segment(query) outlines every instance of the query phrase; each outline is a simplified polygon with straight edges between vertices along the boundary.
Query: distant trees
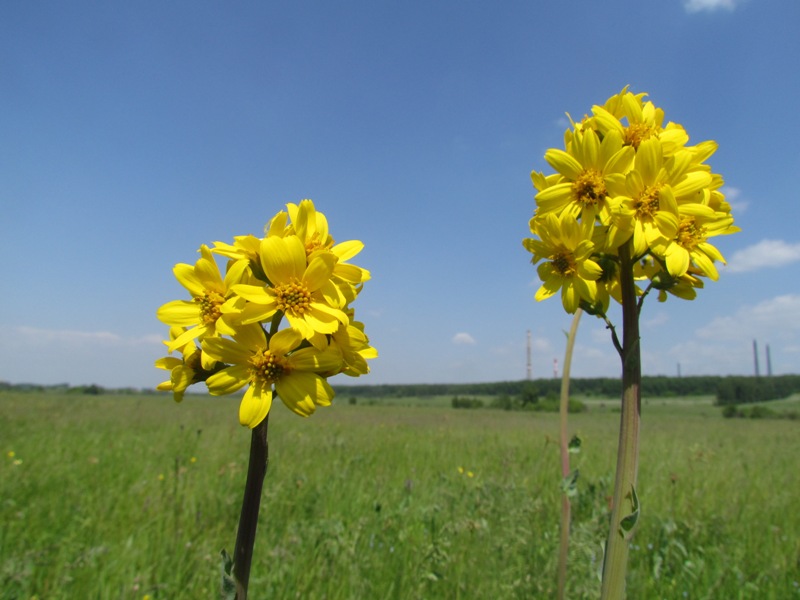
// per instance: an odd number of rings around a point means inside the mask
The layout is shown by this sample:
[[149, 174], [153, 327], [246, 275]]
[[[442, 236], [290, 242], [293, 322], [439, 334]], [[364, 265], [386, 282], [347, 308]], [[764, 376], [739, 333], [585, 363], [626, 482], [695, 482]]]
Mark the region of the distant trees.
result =
[[[554, 395], [558, 397], [560, 393], [561, 380], [557, 378], [465, 384], [399, 384], [334, 386], [337, 393], [355, 397], [372, 398], [429, 397], [437, 396], [480, 397], [491, 396], [497, 398], [505, 396], [509, 398], [522, 398], [523, 404], [535, 404], [533, 394], [540, 399]], [[644, 376], [642, 384], [644, 394], [653, 397], [681, 397], [697, 395], [716, 395], [721, 382], [732, 378], [717, 376], [677, 377], [659, 376]], [[570, 394], [607, 398], [618, 398], [621, 394], [621, 384], [619, 378], [573, 378], [570, 383]], [[800, 376], [789, 376], [762, 377], [761, 380], [800, 379]], [[800, 390], [800, 384], [795, 383], [793, 389], [785, 396]], [[751, 377], [742, 377], [738, 379], [755, 379]], [[779, 384], [780, 390], [784, 389], [783, 384]]]
[[730, 377], [722, 378], [717, 382], [716, 397], [716, 404], [722, 406], [762, 402], [784, 398], [800, 391], [800, 375], [780, 375], [782, 376], [759, 377]]

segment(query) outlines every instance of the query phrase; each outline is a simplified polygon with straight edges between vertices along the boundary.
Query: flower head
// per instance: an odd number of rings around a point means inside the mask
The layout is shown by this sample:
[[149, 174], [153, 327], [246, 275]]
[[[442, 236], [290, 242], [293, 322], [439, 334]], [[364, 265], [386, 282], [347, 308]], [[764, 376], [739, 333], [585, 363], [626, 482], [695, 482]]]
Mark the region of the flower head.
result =
[[618, 133], [612, 132], [601, 139], [595, 130], [587, 129], [579, 131], [575, 131], [567, 150], [551, 149], [546, 152], [545, 159], [561, 176], [560, 180], [540, 191], [535, 197], [541, 215], [551, 212], [559, 214], [566, 209], [573, 217], [592, 222], [596, 217], [604, 224], [608, 224], [618, 201], [609, 191], [610, 184], [617, 178], [623, 177], [634, 157], [633, 148], [623, 146], [622, 139]]
[[582, 301], [593, 303], [597, 296], [597, 287], [595, 281], [602, 275], [602, 269], [591, 257], [595, 247], [591, 240], [592, 230], [591, 222], [580, 224], [573, 215], [564, 212], [560, 217], [548, 212], [544, 217], [532, 219], [531, 231], [541, 239], [530, 238], [523, 241], [527, 250], [533, 254], [532, 263], [546, 259], [537, 269], [539, 275], [543, 282], [535, 296], [537, 301], [550, 297], [560, 290], [562, 294], [562, 302], [566, 311], [574, 314]]
[[301, 416], [307, 416], [314, 412], [317, 405], [330, 406], [334, 391], [319, 373], [337, 372], [342, 363], [341, 355], [332, 348], [322, 352], [312, 347], [301, 347], [303, 336], [299, 330], [290, 328], [279, 331], [268, 339], [260, 325], [242, 326], [233, 339], [221, 338], [209, 338], [203, 341], [203, 351], [220, 362], [230, 364], [207, 379], [207, 384], [211, 395], [229, 394], [249, 385], [242, 399], [239, 412], [240, 423], [253, 428], [265, 418], [272, 404], [273, 387], [286, 406]]
[[188, 327], [186, 331], [168, 344], [169, 350], [173, 351], [195, 338], [225, 334], [230, 334], [234, 331], [233, 324], [225, 313], [223, 307], [234, 295], [231, 287], [247, 279], [247, 263], [238, 261], [228, 270], [223, 278], [211, 252], [204, 244], [200, 249], [201, 257], [193, 266], [186, 264], [177, 264], [173, 270], [178, 281], [188, 290], [192, 297], [192, 301], [178, 300], [167, 303], [158, 309], [157, 317], [167, 325]]
[[[544, 158], [555, 171], [551, 174], [532, 172], [536, 204], [530, 230], [541, 239], [524, 240], [525, 247], [534, 254], [533, 262], [549, 259], [537, 268], [543, 283], [536, 296], [539, 301], [561, 289], [565, 309], [573, 313], [580, 304], [595, 315], [604, 316], [611, 298], [621, 303], [620, 275], [621, 249], [626, 244], [626, 269], [633, 269], [635, 281], [646, 285], [645, 289], [635, 287], [639, 297], [656, 288], [662, 301], [668, 293], [690, 300], [703, 285], [702, 278], [718, 279], [715, 262], [725, 262], [721, 253], [708, 239], [740, 230], [733, 223], [730, 206], [720, 190], [724, 181], [704, 162], [715, 153], [718, 144], [709, 140], [688, 147], [689, 136], [681, 125], [664, 121], [664, 111], [646, 99], [646, 94], [635, 94], [625, 88], [576, 124], [573, 120], [564, 135], [565, 149], [548, 149]], [[634, 266], [642, 260], [648, 268]]]
[[[200, 258], [194, 266], [182, 264], [175, 266], [176, 278], [192, 294], [192, 301], [173, 301], [159, 308], [158, 317], [170, 326], [170, 340], [165, 342], [170, 353], [178, 351], [180, 355], [157, 359], [156, 367], [170, 372], [170, 379], [158, 385], [158, 390], [171, 391], [175, 400], [180, 401], [189, 386], [204, 381], [212, 395], [225, 395], [247, 387], [240, 406], [240, 423], [255, 428], [268, 415], [275, 392], [293, 412], [307, 417], [319, 406], [329, 406], [334, 392], [325, 379], [341, 372], [354, 377], [370, 372], [365, 360], [378, 356], [364, 332], [364, 325], [354, 320], [352, 304], [370, 276], [369, 272], [346, 261], [357, 255], [364, 245], [357, 240], [336, 244], [328, 230], [328, 221], [309, 199], [296, 204], [289, 204], [267, 223], [262, 239], [253, 235], [235, 236], [232, 244], [216, 242], [212, 251], [202, 245]], [[214, 254], [228, 258], [224, 277], [215, 262]], [[285, 319], [289, 327], [280, 328]]]

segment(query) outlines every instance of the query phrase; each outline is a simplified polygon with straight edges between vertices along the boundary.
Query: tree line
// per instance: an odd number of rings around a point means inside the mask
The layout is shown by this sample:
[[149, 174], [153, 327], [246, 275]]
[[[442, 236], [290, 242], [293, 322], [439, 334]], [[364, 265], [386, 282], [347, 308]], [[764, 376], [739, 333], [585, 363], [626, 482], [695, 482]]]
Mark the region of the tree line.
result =
[[[800, 375], [781, 375], [768, 377], [736, 376], [694, 376], [680, 377], [658, 376], [644, 376], [642, 383], [643, 395], [651, 397], [715, 396], [718, 405], [759, 402], [787, 397], [795, 393], [800, 393]], [[356, 398], [387, 398], [445, 396], [461, 397], [478, 396], [489, 396], [519, 398], [530, 394], [533, 389], [538, 396], [551, 396], [560, 394], [561, 380], [556, 378], [545, 379], [459, 384], [392, 384], [370, 385], [333, 385], [337, 393]], [[575, 378], [570, 381], [570, 394], [606, 398], [618, 398], [621, 394], [621, 381], [617, 378]]]

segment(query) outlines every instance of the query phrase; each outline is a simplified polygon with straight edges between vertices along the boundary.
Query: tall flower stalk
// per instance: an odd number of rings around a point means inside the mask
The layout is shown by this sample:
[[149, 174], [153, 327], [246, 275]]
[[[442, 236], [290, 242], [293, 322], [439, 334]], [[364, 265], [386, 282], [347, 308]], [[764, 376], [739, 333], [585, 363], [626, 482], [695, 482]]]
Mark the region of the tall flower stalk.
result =
[[[605, 321], [622, 364], [622, 410], [612, 511], [603, 567], [602, 599], [624, 598], [628, 550], [640, 513], [637, 483], [641, 405], [641, 358], [639, 319], [644, 299], [654, 290], [662, 303], [670, 295], [692, 301], [707, 279], [716, 280], [719, 276], [715, 263], [725, 260], [711, 239], [738, 231], [722, 190], [723, 179], [705, 163], [718, 147], [712, 140], [688, 146], [689, 136], [681, 125], [671, 122], [664, 124], [664, 111], [646, 99], [646, 93], [634, 94], [626, 87], [577, 123], [573, 121], [564, 136], [564, 149], [549, 149], [544, 158], [555, 172], [548, 175], [534, 171], [530, 176], [537, 191], [534, 215], [529, 224], [533, 237], [522, 242], [531, 255], [542, 283], [535, 297], [538, 302], [559, 293], [566, 312], [575, 313], [580, 309]], [[622, 340], [607, 314], [612, 299], [622, 306]]]
[[567, 565], [571, 524], [571, 497], [575, 494], [578, 474], [577, 470], [572, 471], [570, 467], [570, 453], [579, 449], [580, 440], [576, 437], [569, 438], [568, 422], [569, 402], [569, 389], [571, 370], [572, 356], [578, 328], [583, 311], [578, 308], [574, 314], [571, 327], [567, 338], [560, 393], [560, 430], [559, 441], [562, 472], [562, 503], [559, 560], [558, 567], [558, 600], [566, 599]]
[[[239, 423], [251, 429], [250, 457], [240, 519], [233, 558], [223, 552], [223, 597], [246, 600], [263, 483], [268, 463], [267, 423], [273, 402], [277, 396], [294, 413], [307, 418], [320, 406], [330, 406], [335, 393], [326, 379], [341, 373], [356, 377], [370, 372], [366, 361], [378, 356], [364, 332], [364, 325], [355, 320], [352, 304], [370, 277], [369, 272], [348, 262], [364, 247], [360, 241], [336, 243], [329, 233], [327, 218], [307, 199], [276, 214], [265, 227], [263, 237], [248, 235], [235, 237], [232, 244], [215, 242], [212, 248], [203, 245], [195, 265], [177, 264], [173, 271], [192, 299], [168, 302], [157, 310], [158, 319], [170, 327], [169, 340], [164, 342], [170, 355], [156, 361], [156, 367], [169, 371], [171, 377], [157, 388], [171, 393], [179, 403], [190, 385], [204, 382], [212, 396], [227, 395], [246, 388], [239, 406]], [[226, 259], [225, 275], [220, 271], [215, 256]]]

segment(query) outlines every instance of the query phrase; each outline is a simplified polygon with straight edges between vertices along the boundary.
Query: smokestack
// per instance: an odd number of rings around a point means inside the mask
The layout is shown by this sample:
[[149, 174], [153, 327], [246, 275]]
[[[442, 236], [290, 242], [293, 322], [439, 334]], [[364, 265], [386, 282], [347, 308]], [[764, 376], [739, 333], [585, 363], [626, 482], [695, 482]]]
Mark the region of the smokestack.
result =
[[766, 353], [767, 371], [767, 375], [771, 377], [773, 373], [772, 372], [771, 358], [770, 351], [770, 347], [767, 343], [766, 348]]
[[758, 359], [757, 344], [756, 340], [753, 340], [753, 350], [754, 360], [755, 376], [758, 377], [760, 376], [759, 361]]

